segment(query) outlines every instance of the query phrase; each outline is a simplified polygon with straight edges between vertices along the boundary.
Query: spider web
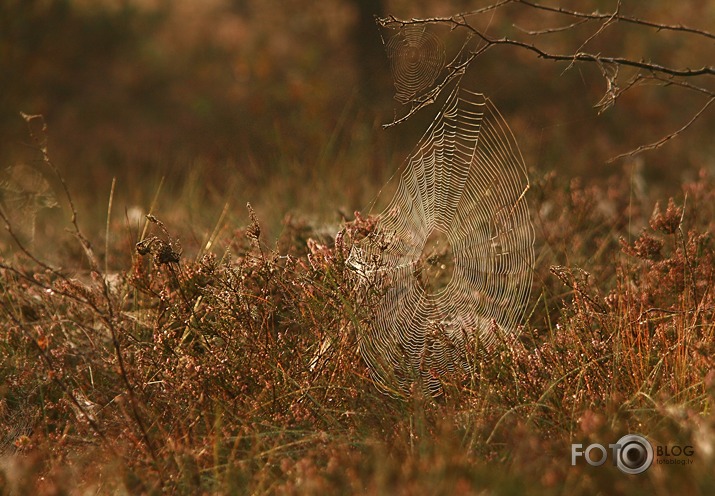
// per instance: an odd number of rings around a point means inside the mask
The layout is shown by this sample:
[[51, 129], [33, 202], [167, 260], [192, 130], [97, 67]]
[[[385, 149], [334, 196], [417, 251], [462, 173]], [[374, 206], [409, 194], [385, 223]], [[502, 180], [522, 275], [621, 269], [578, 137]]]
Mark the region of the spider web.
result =
[[40, 210], [46, 208], [56, 208], [58, 204], [50, 184], [41, 172], [30, 166], [23, 164], [18, 164], [0, 172], [0, 214], [13, 225], [16, 234], [20, 235], [24, 242], [34, 242], [37, 215]]
[[430, 89], [444, 67], [445, 59], [445, 49], [441, 39], [428, 30], [426, 25], [411, 25], [403, 28], [389, 39], [385, 46], [390, 63], [395, 89], [395, 99], [402, 104], [406, 104]]
[[443, 107], [407, 161], [393, 198], [378, 218], [375, 231], [352, 247], [347, 263], [357, 271], [365, 282], [381, 291], [371, 319], [359, 339], [360, 350], [377, 384], [390, 393], [406, 393], [416, 381], [436, 395], [441, 392], [440, 374], [459, 369], [472, 370], [475, 360], [499, 340], [509, 339], [515, 334], [529, 296], [532, 276], [534, 234], [525, 196], [529, 186], [523, 159], [508, 125], [491, 101], [482, 94], [470, 92], [457, 84]]

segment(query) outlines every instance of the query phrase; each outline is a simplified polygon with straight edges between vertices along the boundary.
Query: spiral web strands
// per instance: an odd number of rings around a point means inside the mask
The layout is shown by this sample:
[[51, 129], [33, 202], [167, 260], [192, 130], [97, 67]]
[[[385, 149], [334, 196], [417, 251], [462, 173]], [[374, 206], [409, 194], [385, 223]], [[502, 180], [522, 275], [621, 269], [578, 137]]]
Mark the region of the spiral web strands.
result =
[[534, 232], [525, 198], [528, 182], [523, 159], [509, 127], [488, 98], [457, 86], [407, 162], [392, 200], [380, 215], [375, 233], [353, 246], [348, 262], [370, 286], [381, 288], [382, 292], [372, 318], [360, 340], [360, 349], [377, 384], [390, 393], [405, 394], [415, 382], [437, 396], [441, 391], [440, 374], [458, 369], [472, 370], [475, 359], [497, 341], [513, 337], [529, 297], [532, 277]]
[[391, 67], [396, 92], [395, 99], [402, 104], [406, 104], [430, 89], [443, 68], [445, 60], [445, 50], [442, 42], [437, 36], [426, 30], [426, 26], [412, 25], [403, 28], [388, 40], [386, 48]]
[[15, 233], [21, 236], [26, 243], [34, 241], [36, 217], [39, 211], [44, 208], [55, 208], [58, 204], [50, 184], [40, 172], [27, 165], [18, 164], [0, 172], [0, 212], [15, 225]]

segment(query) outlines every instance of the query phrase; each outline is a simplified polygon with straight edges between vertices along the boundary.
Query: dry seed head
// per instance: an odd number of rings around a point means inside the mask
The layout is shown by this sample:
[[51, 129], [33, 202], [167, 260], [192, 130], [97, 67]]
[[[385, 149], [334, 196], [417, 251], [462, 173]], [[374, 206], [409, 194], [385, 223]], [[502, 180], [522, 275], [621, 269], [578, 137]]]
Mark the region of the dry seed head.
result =
[[666, 234], [672, 234], [676, 232], [682, 221], [683, 213], [683, 209], [675, 205], [672, 196], [669, 200], [665, 213], [662, 213], [660, 206], [660, 202], [657, 202], [650, 220], [650, 225], [654, 230], [658, 230]]
[[247, 208], [249, 212], [249, 215], [251, 219], [251, 225], [247, 228], [246, 233], [246, 237], [257, 240], [260, 238], [261, 230], [260, 225], [258, 222], [255, 212], [252, 207], [250, 203], [247, 203]]
[[180, 252], [174, 250], [170, 244], [161, 242], [157, 251], [156, 256], [156, 261], [161, 264], [175, 263], [179, 263], [180, 259]]

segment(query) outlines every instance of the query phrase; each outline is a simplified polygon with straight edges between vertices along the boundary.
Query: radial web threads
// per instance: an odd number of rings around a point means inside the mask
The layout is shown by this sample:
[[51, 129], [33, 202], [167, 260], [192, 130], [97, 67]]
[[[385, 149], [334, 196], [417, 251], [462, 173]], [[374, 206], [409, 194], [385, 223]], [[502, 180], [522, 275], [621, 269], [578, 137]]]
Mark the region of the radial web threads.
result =
[[360, 351], [378, 385], [388, 392], [403, 394], [417, 381], [434, 395], [441, 392], [440, 374], [460, 368], [471, 370], [476, 359], [498, 340], [513, 338], [531, 291], [534, 233], [525, 197], [529, 186], [524, 162], [513, 135], [502, 116], [487, 97], [456, 86], [443, 108], [406, 162], [393, 198], [379, 217], [375, 232], [353, 246], [348, 264], [357, 270], [363, 280], [382, 289], [373, 317], [360, 337]]
[[442, 70], [445, 62], [445, 51], [442, 41], [435, 35], [429, 31], [425, 25], [411, 25], [403, 28], [388, 40], [386, 47], [396, 91], [395, 99], [404, 105], [430, 89]]

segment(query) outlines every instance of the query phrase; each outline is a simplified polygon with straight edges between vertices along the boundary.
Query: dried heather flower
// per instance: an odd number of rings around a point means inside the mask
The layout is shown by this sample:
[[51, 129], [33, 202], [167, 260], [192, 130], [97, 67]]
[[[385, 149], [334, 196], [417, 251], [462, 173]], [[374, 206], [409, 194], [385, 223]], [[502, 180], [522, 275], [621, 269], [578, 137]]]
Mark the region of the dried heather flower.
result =
[[664, 244], [662, 240], [654, 237], [644, 231], [638, 239], [633, 244], [632, 250], [631, 254], [639, 258], [647, 260], [656, 260], [661, 258], [661, 251]]
[[260, 239], [261, 229], [257, 219], [255, 212], [252, 207], [250, 203], [247, 203], [247, 208], [249, 212], [249, 215], [251, 219], [251, 224], [246, 230], [246, 237], [256, 240]]
[[665, 213], [662, 213], [660, 206], [660, 202], [657, 202], [650, 220], [650, 226], [655, 230], [661, 231], [666, 234], [672, 234], [676, 232], [682, 222], [683, 210], [681, 207], [677, 207], [672, 197], [669, 200]]

